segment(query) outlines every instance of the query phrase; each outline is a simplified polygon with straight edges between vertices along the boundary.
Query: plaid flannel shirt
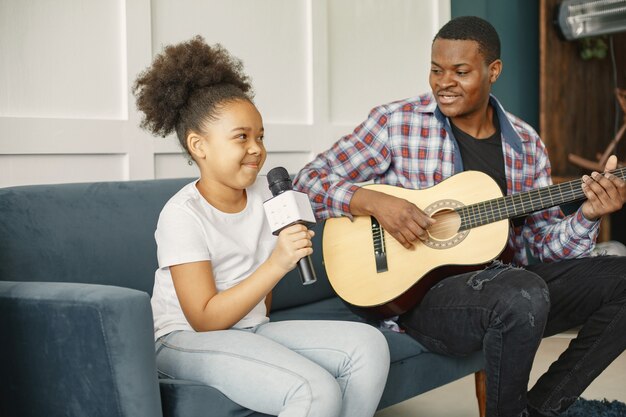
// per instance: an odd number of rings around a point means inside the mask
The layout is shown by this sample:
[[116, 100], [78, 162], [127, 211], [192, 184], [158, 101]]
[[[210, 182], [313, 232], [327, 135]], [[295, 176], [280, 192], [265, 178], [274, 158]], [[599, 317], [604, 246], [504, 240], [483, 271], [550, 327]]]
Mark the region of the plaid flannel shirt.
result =
[[[296, 177], [294, 183], [295, 189], [308, 193], [318, 220], [331, 217], [350, 216], [349, 207], [352, 196], [362, 182], [373, 182], [413, 189], [423, 189], [437, 184], [456, 173], [463, 171], [462, 159], [448, 119], [440, 111], [431, 93], [375, 107], [366, 120], [303, 168]], [[599, 221], [592, 222], [583, 217], [581, 208], [566, 218], [558, 206], [528, 215], [523, 225], [511, 228], [508, 244], [514, 252], [514, 264], [525, 265], [534, 260], [547, 261], [585, 256], [593, 249], [598, 232]], [[551, 170], [545, 146], [534, 129], [521, 120], [505, 111], [495, 97], [491, 96], [490, 103], [496, 111], [501, 127], [508, 195], [551, 185]]]

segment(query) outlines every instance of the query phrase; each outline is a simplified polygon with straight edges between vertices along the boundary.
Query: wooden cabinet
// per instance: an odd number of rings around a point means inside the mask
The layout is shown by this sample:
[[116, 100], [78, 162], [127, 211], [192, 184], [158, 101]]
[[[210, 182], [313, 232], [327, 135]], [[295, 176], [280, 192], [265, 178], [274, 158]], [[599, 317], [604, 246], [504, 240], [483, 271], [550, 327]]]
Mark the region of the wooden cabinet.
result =
[[[605, 59], [584, 61], [579, 54], [579, 41], [570, 42], [559, 39], [553, 20], [555, 9], [560, 0], [540, 0], [539, 47], [540, 60], [539, 123], [540, 134], [548, 149], [553, 169], [553, 174], [557, 176], [575, 176], [585, 173], [581, 169], [569, 163], [566, 156], [571, 152], [589, 159], [596, 159], [596, 153], [602, 153], [614, 136], [616, 123], [620, 127], [623, 116], [620, 109], [616, 114], [614, 87], [626, 88], [626, 33], [612, 34], [616, 70], [614, 73], [610, 51]], [[621, 161], [626, 160], [626, 140], [622, 140], [615, 151]], [[607, 36], [606, 40], [607, 46], [610, 41]]]
[[[611, 239], [612, 232], [612, 228], [611, 215], [602, 216], [599, 233], [597, 240], [597, 242], [605, 242]], [[552, 178], [555, 185], [564, 182], [571, 181], [576, 179], [579, 177], [568, 177], [554, 176], [553, 174]]]

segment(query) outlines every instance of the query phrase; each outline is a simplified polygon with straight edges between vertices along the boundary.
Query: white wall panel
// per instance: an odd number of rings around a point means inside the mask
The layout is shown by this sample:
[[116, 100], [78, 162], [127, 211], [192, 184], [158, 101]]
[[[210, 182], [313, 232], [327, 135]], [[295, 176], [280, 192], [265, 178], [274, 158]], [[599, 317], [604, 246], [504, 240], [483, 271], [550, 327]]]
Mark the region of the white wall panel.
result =
[[449, 9], [444, 11], [446, 3], [435, 1], [392, 0], [344, 0], [329, 2], [329, 36], [332, 41], [329, 46], [330, 76], [330, 107], [332, 123], [351, 124], [364, 120], [371, 108], [377, 105], [409, 97], [429, 91], [428, 76], [430, 65], [430, 44], [439, 27], [449, 19]]
[[298, 172], [311, 158], [309, 153], [287, 152], [269, 152], [265, 163], [261, 173], [266, 174], [271, 169], [278, 166], [284, 167], [289, 173], [294, 174]]
[[191, 165], [188, 164], [186, 156], [181, 152], [177, 152], [171, 153], [154, 154], [154, 168], [155, 172], [153, 176], [157, 179], [166, 178], [195, 178], [199, 177], [199, 170], [195, 164]]
[[120, 0], [64, 0], [59, 2], [43, 0], [1, 0], [0, 8], [0, 116], [81, 119], [125, 119], [127, 115], [127, 98], [124, 2]]
[[200, 34], [210, 43], [220, 43], [244, 62], [244, 71], [250, 75], [256, 94], [256, 103], [264, 119], [268, 157], [263, 173], [275, 166], [283, 166], [293, 173], [361, 121], [372, 106], [426, 91], [430, 41], [439, 27], [450, 18], [449, 0], [54, 0], [0, 0], [0, 186], [45, 183], [121, 180], [198, 176], [197, 168], [188, 166], [175, 137], [155, 138], [138, 127], [141, 119], [130, 90], [138, 74], [146, 68], [164, 45], [180, 42]]
[[251, 77], [256, 94], [256, 102], [262, 111], [265, 122], [311, 123], [311, 99], [310, 0], [227, 0], [216, 0], [180, 2], [169, 0], [152, 0], [153, 53], [161, 52], [164, 45], [187, 40], [198, 34], [203, 36], [209, 44], [220, 43], [234, 55], [243, 61], [246, 73]]
[[45, 184], [102, 181], [120, 181], [127, 179], [127, 156], [123, 154], [81, 154], [77, 155], [61, 154], [50, 154], [48, 155], [0, 155], [0, 187], [34, 184]]
[[342, 0], [329, 2], [328, 22], [329, 30], [330, 117], [333, 123], [351, 125], [364, 120], [371, 108], [377, 105], [413, 96], [429, 90], [428, 77], [431, 41], [441, 25], [449, 19], [449, 4], [439, 1], [391, 0]]

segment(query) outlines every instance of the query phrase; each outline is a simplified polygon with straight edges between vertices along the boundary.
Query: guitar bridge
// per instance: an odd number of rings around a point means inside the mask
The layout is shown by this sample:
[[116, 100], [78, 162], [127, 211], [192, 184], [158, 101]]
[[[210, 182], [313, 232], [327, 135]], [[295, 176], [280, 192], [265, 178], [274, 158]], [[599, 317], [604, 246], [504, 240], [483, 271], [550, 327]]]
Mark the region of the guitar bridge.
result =
[[377, 273], [388, 271], [386, 251], [384, 234], [384, 230], [380, 225], [377, 219], [371, 216], [371, 224], [372, 238], [374, 246], [374, 251], [376, 267]]

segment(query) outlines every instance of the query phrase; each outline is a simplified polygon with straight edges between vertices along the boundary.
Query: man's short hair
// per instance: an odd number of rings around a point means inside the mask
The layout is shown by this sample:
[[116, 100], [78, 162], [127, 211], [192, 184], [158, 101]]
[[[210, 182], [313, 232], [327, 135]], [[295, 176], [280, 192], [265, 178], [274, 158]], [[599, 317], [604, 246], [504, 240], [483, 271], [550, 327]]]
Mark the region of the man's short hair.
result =
[[493, 26], [484, 19], [474, 16], [462, 16], [453, 19], [446, 23], [438, 32], [433, 40], [433, 42], [437, 39], [460, 40], [471, 40], [478, 43], [479, 51], [483, 56], [487, 65], [500, 58], [500, 40], [497, 32]]

